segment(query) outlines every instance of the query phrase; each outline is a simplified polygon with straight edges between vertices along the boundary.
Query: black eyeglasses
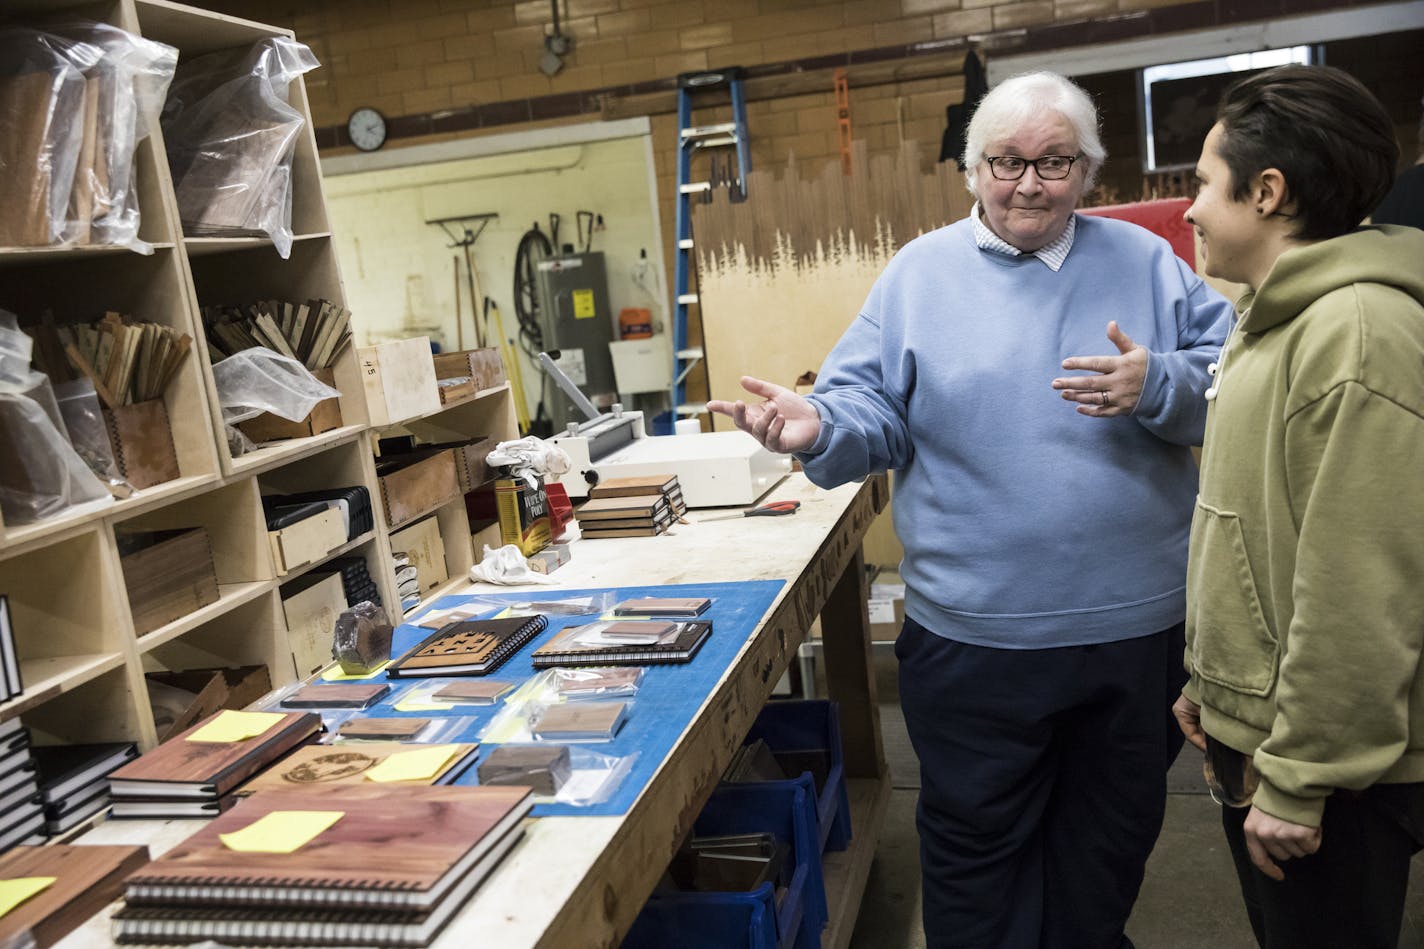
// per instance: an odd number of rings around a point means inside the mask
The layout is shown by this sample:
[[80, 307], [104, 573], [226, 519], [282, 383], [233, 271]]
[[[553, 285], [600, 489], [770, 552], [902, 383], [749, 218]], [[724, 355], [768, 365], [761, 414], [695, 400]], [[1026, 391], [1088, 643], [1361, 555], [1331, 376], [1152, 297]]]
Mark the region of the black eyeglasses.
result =
[[1038, 177], [1044, 180], [1061, 180], [1067, 178], [1075, 161], [1082, 156], [1047, 155], [1032, 159], [1015, 156], [1001, 156], [987, 157], [983, 159], [989, 164], [993, 177], [1000, 180], [1019, 180], [1029, 166], [1033, 166]]

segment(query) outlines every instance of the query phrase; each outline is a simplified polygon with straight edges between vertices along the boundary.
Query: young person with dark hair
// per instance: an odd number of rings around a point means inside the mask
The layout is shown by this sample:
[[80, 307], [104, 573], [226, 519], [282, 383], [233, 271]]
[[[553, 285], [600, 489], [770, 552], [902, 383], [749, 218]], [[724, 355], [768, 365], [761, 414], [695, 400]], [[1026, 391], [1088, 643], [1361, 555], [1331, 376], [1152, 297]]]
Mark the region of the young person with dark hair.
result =
[[1187, 739], [1207, 753], [1208, 780], [1224, 803], [1223, 823], [1256, 939], [1265, 948], [1396, 949], [1411, 857], [1424, 843], [1424, 374], [1424, 232], [1399, 226], [1357, 227], [1389, 188], [1399, 154], [1388, 115], [1362, 84], [1336, 68], [1289, 66], [1249, 77], [1227, 90], [1198, 162], [1199, 193], [1186, 217], [1201, 237], [1207, 273], [1249, 286], [1214, 375], [1188, 565], [1187, 684], [1175, 710]]

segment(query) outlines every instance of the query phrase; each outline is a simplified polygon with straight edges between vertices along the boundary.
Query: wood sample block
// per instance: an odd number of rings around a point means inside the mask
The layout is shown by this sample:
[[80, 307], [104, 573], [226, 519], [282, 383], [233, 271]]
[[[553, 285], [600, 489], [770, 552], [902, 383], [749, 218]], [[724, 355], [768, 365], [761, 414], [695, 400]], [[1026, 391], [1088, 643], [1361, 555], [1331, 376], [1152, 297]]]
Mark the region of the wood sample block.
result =
[[393, 717], [364, 717], [351, 719], [342, 723], [338, 732], [341, 737], [356, 739], [403, 740], [413, 739], [433, 721], [429, 718]]
[[431, 699], [458, 704], [493, 705], [499, 697], [508, 692], [515, 686], [514, 682], [500, 680], [476, 679], [472, 680], [452, 682], [440, 688], [431, 695]]
[[358, 356], [365, 397], [371, 426], [384, 426], [438, 412], [442, 404], [437, 385], [432, 353], [428, 337], [415, 337], [358, 348]]
[[561, 745], [525, 746], [501, 745], [493, 750], [477, 767], [478, 779], [482, 785], [519, 785], [531, 787], [539, 794], [552, 796], [571, 774], [569, 748]]
[[598, 739], [610, 739], [615, 736], [625, 719], [627, 706], [623, 701], [578, 701], [549, 706], [531, 723], [530, 731], [535, 737], [553, 740]]
[[333, 708], [364, 709], [375, 703], [390, 692], [390, 683], [361, 683], [309, 684], [295, 691], [281, 702], [284, 708]]
[[163, 399], [152, 399], [146, 401], [102, 409], [106, 426], [116, 462], [125, 479], [138, 490], [180, 478], [180, 472], [168, 414]]
[[142, 635], [220, 599], [210, 540], [205, 528], [197, 527], [177, 532], [159, 532], [148, 535], [126, 535], [123, 546], [136, 543], [141, 536], [148, 541], [147, 545], [121, 556], [121, 566], [136, 634]]
[[458, 498], [461, 494], [452, 451], [448, 449], [431, 454], [415, 453], [408, 455], [396, 455], [380, 460], [377, 467], [379, 486], [388, 526], [394, 528], [402, 526]]
[[[239, 423], [237, 427], [256, 443], [311, 436], [342, 427], [343, 421], [339, 398], [330, 398], [317, 403], [306, 418], [295, 422], [267, 413]], [[326, 385], [336, 388], [333, 368], [312, 370], [312, 375]]]

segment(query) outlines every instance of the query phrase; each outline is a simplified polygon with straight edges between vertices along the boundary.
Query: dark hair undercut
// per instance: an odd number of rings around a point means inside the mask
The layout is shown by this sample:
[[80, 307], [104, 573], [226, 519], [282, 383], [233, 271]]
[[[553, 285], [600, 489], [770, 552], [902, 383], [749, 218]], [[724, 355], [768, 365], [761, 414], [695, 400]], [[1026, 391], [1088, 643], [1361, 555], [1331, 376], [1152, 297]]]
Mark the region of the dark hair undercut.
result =
[[1234, 200], [1246, 200], [1252, 179], [1267, 168], [1276, 168], [1284, 175], [1288, 196], [1296, 206], [1294, 237], [1307, 240], [1329, 239], [1352, 230], [1375, 208], [1392, 185], [1399, 152], [1391, 120], [1377, 99], [1355, 78], [1335, 67], [1290, 65], [1278, 67], [1242, 79], [1226, 90], [1215, 116], [1223, 128], [1217, 151], [1230, 170]]

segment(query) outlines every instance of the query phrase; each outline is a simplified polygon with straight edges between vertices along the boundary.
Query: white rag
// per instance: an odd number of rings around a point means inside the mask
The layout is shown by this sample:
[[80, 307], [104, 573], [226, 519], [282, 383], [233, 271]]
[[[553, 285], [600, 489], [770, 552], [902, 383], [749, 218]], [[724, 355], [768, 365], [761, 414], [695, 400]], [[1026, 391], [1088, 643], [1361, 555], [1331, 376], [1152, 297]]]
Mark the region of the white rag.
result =
[[517, 545], [510, 544], [494, 549], [485, 544], [481, 561], [470, 568], [471, 580], [503, 585], [514, 585], [531, 583], [538, 584], [553, 584], [555, 580], [530, 569], [527, 561]]

